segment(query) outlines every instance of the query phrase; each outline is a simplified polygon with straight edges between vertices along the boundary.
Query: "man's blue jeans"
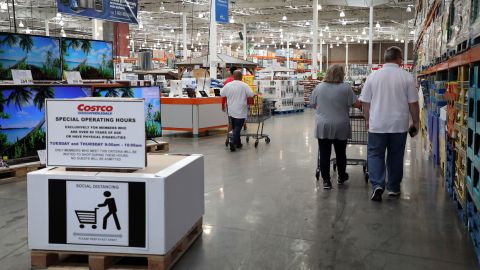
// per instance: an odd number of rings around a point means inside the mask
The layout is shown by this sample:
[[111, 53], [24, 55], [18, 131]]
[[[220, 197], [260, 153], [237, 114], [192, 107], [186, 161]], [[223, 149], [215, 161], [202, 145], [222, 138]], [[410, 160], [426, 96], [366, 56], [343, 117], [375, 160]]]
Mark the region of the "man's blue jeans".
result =
[[236, 147], [240, 145], [241, 143], [240, 134], [241, 136], [241, 131], [245, 122], [245, 119], [239, 119], [231, 117], [230, 118], [231, 125], [232, 131], [232, 142]]
[[[380, 187], [389, 191], [396, 192], [400, 192], [400, 186], [403, 176], [403, 172], [404, 154], [407, 136], [407, 132], [403, 133], [368, 133], [368, 164], [369, 178], [372, 184], [373, 189]], [[384, 181], [388, 175], [388, 182]]]

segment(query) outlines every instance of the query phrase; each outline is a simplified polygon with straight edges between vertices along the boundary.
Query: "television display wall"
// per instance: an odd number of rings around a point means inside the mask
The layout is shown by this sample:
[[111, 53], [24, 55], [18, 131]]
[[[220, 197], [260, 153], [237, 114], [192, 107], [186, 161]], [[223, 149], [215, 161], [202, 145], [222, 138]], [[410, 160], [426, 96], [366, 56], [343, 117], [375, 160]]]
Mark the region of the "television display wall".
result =
[[37, 150], [45, 149], [45, 113], [44, 102], [46, 98], [73, 98], [86, 97], [90, 95], [91, 91], [91, 87], [73, 86], [0, 86], [0, 153], [2, 157], [6, 156], [10, 159], [17, 159], [37, 156]]
[[33, 79], [36, 80], [60, 80], [62, 72], [61, 67], [60, 42], [58, 38], [30, 35], [7, 33], [0, 33], [0, 80], [12, 80], [11, 69], [18, 69], [31, 70]]
[[63, 70], [70, 71], [79, 71], [83, 79], [114, 79], [113, 50], [113, 46], [111, 42], [84, 39], [62, 38], [61, 41], [61, 46]]
[[145, 98], [145, 121], [146, 135], [147, 139], [149, 139], [162, 136], [161, 117], [160, 90], [158, 86], [156, 87], [133, 87], [111, 88], [95, 88], [93, 91], [93, 96], [98, 97], [140, 98]]

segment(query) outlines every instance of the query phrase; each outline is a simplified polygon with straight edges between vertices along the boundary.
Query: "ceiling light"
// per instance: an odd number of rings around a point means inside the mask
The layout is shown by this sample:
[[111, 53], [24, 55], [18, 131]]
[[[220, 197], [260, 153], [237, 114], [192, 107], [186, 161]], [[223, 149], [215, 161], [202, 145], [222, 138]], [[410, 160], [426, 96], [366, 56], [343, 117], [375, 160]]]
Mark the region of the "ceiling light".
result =
[[269, 45], [267, 45], [266, 47], [268, 50], [269, 46]]
[[390, 40], [394, 40], [393, 34], [392, 36], [391, 34]]
[[360, 31], [357, 29], [356, 28], [355, 33], [358, 33]]
[[1, 4], [0, 2], [0, 9], [3, 10], [7, 10], [8, 8], [8, 4], [6, 2], [2, 2]]
[[330, 48], [332, 49], [333, 48], [333, 44], [330, 44]]
[[328, 31], [329, 30], [329, 26], [327, 24], [325, 27], [325, 31]]
[[416, 33], [414, 32], [416, 31], [412, 30], [411, 29], [410, 34], [414, 35]]
[[320, 3], [319, 5], [318, 3], [317, 10], [322, 10], [322, 7]]
[[405, 42], [404, 39], [400, 39], [402, 40], [399, 42], [404, 43]]
[[310, 35], [313, 35], [313, 31], [310, 31]]
[[324, 32], [320, 32], [319, 36], [322, 37], [324, 36], [323, 33]]
[[363, 43], [366, 44], [367, 44], [366, 40], [365, 39]]
[[130, 45], [127, 45], [127, 48], [130, 49], [131, 48]]
[[376, 24], [376, 28], [380, 28], [381, 27], [378, 21]]
[[310, 22], [308, 21], [306, 21], [305, 25], [308, 26], [310, 25]]
[[357, 43], [361, 43], [361, 40], [359, 39], [358, 38]]
[[343, 39], [343, 41], [347, 41], [347, 37], [345, 36]]
[[303, 49], [307, 48], [306, 47], [305, 43], [303, 46]]
[[199, 13], [198, 16], [199, 18], [203, 18], [204, 16], [204, 14], [203, 13]]
[[234, 23], [235, 23], [234, 17], [232, 16], [229, 21], [229, 22], [233, 24]]
[[56, 16], [57, 18], [61, 18], [62, 16], [62, 14], [61, 13], [57, 13]]
[[362, 35], [366, 35], [366, 33], [365, 29], [363, 29], [362, 34]]
[[338, 41], [340, 39], [337, 35], [336, 40]]
[[310, 43], [310, 41], [311, 40], [307, 39], [306, 43]]
[[175, 31], [173, 28], [169, 31], [172, 33], [176, 32]]
[[269, 33], [271, 34], [268, 36], [273, 37], [273, 33]]
[[282, 40], [284, 36], [283, 35], [282, 33], [280, 36], [280, 37]]
[[62, 32], [60, 32], [62, 37], [66, 37], [66, 34], [62, 26], [61, 31]]
[[411, 12], [412, 10], [410, 6], [408, 6], [406, 10], [406, 12]]
[[354, 38], [352, 37], [350, 41], [353, 42], [354, 42]]
[[326, 44], [325, 40], [322, 40], [322, 44]]
[[167, 38], [163, 38], [162, 42], [163, 40], [165, 43], [166, 39]]
[[31, 29], [27, 27], [26, 32], [25, 30], [26, 34], [30, 34], [31, 33]]
[[126, 39], [129, 39], [130, 38], [128, 34], [126, 37]]
[[339, 47], [339, 43], [337, 43], [336, 46]]
[[397, 36], [395, 39], [395, 42], [398, 42], [399, 40]]
[[143, 24], [141, 23], [139, 23], [138, 27], [139, 29], [143, 29]]
[[283, 15], [282, 20], [285, 21], [287, 20], [287, 16], [285, 15]]
[[329, 31], [328, 37], [331, 38], [331, 33]]
[[274, 40], [273, 39], [271, 43], [274, 44], [275, 44]]
[[98, 29], [101, 31], [103, 30], [103, 27], [101, 26], [100, 25]]
[[201, 36], [201, 33], [199, 32], [197, 32], [197, 36]]
[[342, 25], [346, 25], [347, 23], [347, 21], [346, 20], [342, 20]]
[[343, 10], [340, 12], [340, 17], [343, 17], [341, 18], [345, 17], [345, 14]]
[[263, 38], [261, 39], [261, 43], [264, 43], [265, 42]]
[[255, 42], [255, 40], [252, 36], [251, 42]]

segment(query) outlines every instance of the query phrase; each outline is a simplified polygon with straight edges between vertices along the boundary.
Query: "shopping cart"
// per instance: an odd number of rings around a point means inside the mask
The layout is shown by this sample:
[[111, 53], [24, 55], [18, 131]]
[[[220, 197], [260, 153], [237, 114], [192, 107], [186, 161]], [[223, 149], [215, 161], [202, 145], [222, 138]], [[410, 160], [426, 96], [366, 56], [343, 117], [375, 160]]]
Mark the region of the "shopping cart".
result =
[[95, 229], [98, 227], [96, 226], [97, 220], [97, 212], [98, 208], [95, 208], [94, 211], [80, 210], [75, 210], [80, 226], [79, 227], [83, 229], [85, 226], [85, 224], [91, 224], [93, 229]]
[[[359, 109], [351, 107], [349, 113], [349, 118], [352, 132], [352, 136], [346, 141], [350, 145], [367, 145], [368, 141], [368, 131], [366, 127], [365, 118], [363, 112]], [[369, 177], [368, 170], [368, 163], [366, 159], [347, 159], [347, 165], [362, 166], [365, 180], [368, 184]], [[318, 156], [316, 174], [317, 181], [319, 180], [320, 174], [320, 153], [319, 151]], [[331, 160], [333, 166], [333, 170], [336, 171], [337, 169], [336, 157]]]
[[[251, 138], [255, 140], [254, 148], [257, 148], [260, 140], [265, 139], [266, 144], [269, 144], [271, 140], [268, 134], [264, 134], [264, 122], [271, 117], [272, 103], [269, 101], [262, 98], [262, 96], [256, 95], [252, 98], [249, 98], [248, 105], [248, 115], [245, 121], [246, 124], [257, 124], [256, 133], [247, 133], [251, 130], [244, 128], [241, 134], [241, 137], [246, 137], [246, 141], [248, 144]], [[230, 117], [229, 120], [229, 128], [226, 139], [225, 146], [229, 146], [229, 143], [232, 135], [231, 128]], [[227, 115], [228, 117], [228, 105], [226, 108]]]

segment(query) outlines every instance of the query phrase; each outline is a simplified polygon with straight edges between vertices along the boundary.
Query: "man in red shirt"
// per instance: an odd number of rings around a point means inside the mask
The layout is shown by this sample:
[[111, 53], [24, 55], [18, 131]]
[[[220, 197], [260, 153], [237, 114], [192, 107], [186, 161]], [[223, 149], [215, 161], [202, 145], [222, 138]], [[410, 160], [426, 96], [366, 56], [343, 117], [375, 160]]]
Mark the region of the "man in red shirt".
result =
[[234, 75], [233, 77], [234, 70], [235, 72], [238, 68], [234, 66], [230, 67], [230, 76], [225, 80], [224, 85], [224, 86], [233, 81], [234, 81]]

